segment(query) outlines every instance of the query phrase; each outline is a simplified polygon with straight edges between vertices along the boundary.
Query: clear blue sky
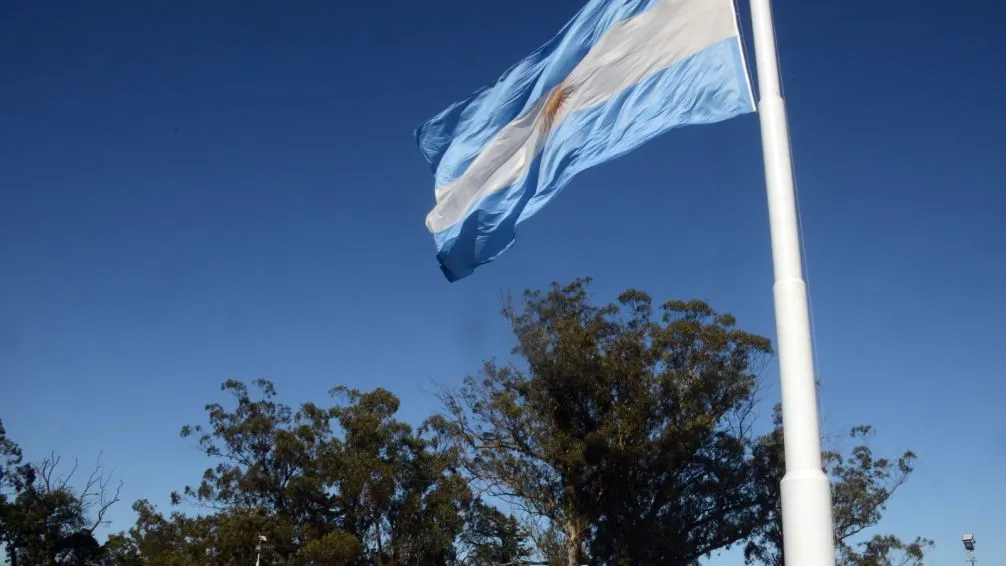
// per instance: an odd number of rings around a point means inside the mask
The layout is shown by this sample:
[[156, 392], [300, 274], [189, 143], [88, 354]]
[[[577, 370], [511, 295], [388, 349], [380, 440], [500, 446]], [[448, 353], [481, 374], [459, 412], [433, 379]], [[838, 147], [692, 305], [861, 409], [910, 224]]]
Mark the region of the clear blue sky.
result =
[[[287, 401], [323, 400], [330, 386], [387, 387], [403, 396], [403, 417], [417, 422], [436, 408], [429, 380], [455, 383], [487, 357], [506, 354], [511, 340], [497, 313], [499, 293], [592, 274], [599, 301], [636, 286], [661, 299], [699, 297], [735, 314], [743, 326], [773, 337], [769, 243], [757, 118], [751, 115], [722, 124], [674, 131], [628, 156], [580, 175], [548, 209], [524, 225], [515, 249], [453, 286], [439, 272], [423, 218], [432, 205], [432, 178], [413, 142], [412, 129], [445, 106], [486, 82], [551, 36], [580, 6], [576, 0], [388, 2], [174, 0], [170, 2], [3, 2], [0, 18], [0, 419], [33, 458], [53, 451], [89, 463], [99, 454], [125, 485], [114, 529], [130, 526], [129, 503], [142, 496], [164, 504], [170, 491], [197, 480], [206, 462], [178, 432], [180, 425], [203, 421], [202, 405], [218, 400], [222, 379], [269, 377]], [[1002, 354], [1006, 340], [1006, 221], [1006, 72], [1000, 36], [1006, 8], [996, 0], [807, 2], [776, 0], [776, 15], [805, 229], [826, 429], [831, 435], [859, 422], [877, 426], [876, 448], [890, 455], [909, 447], [919, 452], [918, 471], [891, 505], [883, 530], [937, 539], [936, 564], [963, 560], [959, 535], [974, 530], [986, 561], [1006, 556], [1003, 474], [1006, 458]], [[777, 399], [775, 366], [766, 376], [766, 408]]]

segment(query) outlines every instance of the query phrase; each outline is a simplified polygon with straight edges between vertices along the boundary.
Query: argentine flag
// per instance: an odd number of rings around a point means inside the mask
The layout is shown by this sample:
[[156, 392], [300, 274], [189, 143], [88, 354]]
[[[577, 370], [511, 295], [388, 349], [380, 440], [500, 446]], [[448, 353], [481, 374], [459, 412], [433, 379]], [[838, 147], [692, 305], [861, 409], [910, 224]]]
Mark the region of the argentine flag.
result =
[[433, 117], [416, 131], [417, 144], [434, 171], [436, 203], [425, 224], [433, 235], [441, 268], [451, 282], [470, 275], [477, 266], [490, 262], [514, 243], [517, 226], [545, 206], [578, 172], [628, 152], [664, 132], [683, 125], [715, 123], [755, 110], [732, 0], [590, 0], [553, 39], [505, 72], [499, 79]]

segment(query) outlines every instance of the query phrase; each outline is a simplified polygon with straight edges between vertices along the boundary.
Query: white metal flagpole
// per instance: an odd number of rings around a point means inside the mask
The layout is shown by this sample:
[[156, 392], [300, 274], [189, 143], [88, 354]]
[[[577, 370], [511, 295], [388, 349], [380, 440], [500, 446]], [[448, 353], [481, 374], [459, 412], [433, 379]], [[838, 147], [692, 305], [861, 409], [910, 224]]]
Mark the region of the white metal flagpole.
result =
[[775, 281], [774, 296], [781, 385], [786, 471], [781, 487], [785, 564], [789, 566], [831, 566], [835, 565], [830, 484], [822, 468], [816, 392], [807, 292], [803, 274], [791, 152], [785, 106], [781, 86], [775, 35], [770, 0], [751, 0], [751, 8], [759, 92], [758, 108], [762, 137]]

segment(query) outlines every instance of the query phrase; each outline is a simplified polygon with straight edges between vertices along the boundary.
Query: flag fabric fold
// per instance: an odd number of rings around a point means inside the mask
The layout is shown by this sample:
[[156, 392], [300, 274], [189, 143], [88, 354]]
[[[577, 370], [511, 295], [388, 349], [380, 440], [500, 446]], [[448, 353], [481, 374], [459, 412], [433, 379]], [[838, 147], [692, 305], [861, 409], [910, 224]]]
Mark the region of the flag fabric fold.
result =
[[579, 172], [621, 155], [671, 129], [687, 125], [719, 122], [755, 110], [732, 0], [592, 0], [550, 41], [505, 72], [500, 79], [436, 115], [416, 130], [417, 144], [434, 171], [436, 204], [425, 220], [437, 247], [437, 258], [446, 277], [452, 282], [471, 274], [476, 267], [491, 261], [514, 243], [517, 225], [538, 212]]

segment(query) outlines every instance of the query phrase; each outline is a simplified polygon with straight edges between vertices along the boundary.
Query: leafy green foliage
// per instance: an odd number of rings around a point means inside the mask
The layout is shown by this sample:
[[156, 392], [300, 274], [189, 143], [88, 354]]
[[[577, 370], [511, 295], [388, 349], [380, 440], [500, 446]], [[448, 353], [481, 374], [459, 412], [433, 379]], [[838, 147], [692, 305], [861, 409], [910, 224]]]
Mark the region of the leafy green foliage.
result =
[[[557, 566], [587, 563], [618, 565], [676, 564], [691, 566], [715, 551], [744, 543], [748, 564], [783, 565], [779, 483], [784, 473], [783, 433], [777, 409], [772, 432], [756, 438], [749, 429], [758, 391], [758, 372], [771, 352], [769, 340], [737, 329], [735, 320], [700, 301], [669, 301], [656, 307], [644, 292], [629, 289], [608, 306], [591, 305], [588, 279], [525, 293], [521, 303], [507, 302], [502, 310], [517, 339], [512, 361], [490, 361], [458, 389], [442, 391], [443, 412], [415, 429], [397, 418], [400, 400], [388, 390], [361, 391], [337, 386], [327, 407], [307, 402], [294, 408], [278, 401], [275, 386], [267, 380], [223, 382], [227, 401], [206, 405], [206, 423], [182, 428], [181, 437], [193, 439], [210, 463], [197, 482], [171, 495], [173, 507], [165, 513], [144, 500], [135, 502], [136, 524], [99, 545], [94, 535], [118, 495], [99, 465], [77, 490], [70, 481], [77, 468], [60, 475], [56, 457], [28, 464], [0, 423], [0, 539], [11, 566], [226, 566], [243, 564], [380, 566], [417, 565], [480, 566], [542, 563]], [[875, 457], [869, 446], [870, 427], [852, 429], [853, 450], [823, 454], [826, 470], [832, 479], [838, 563], [842, 566], [920, 566], [933, 541], [920, 538], [908, 543], [892, 535], [866, 536], [880, 521], [892, 496], [912, 473], [916, 455], [908, 451], [896, 460]], [[487, 503], [496, 498], [517, 509], [519, 519]], [[198, 514], [182, 512], [182, 502], [197, 507]]]
[[844, 566], [878, 566], [907, 565], [922, 566], [925, 551], [933, 546], [933, 541], [920, 537], [907, 544], [894, 535], [877, 535], [863, 542], [853, 543], [852, 539], [867, 529], [876, 526], [880, 521], [892, 496], [914, 470], [915, 454], [908, 450], [895, 460], [875, 457], [867, 441], [874, 434], [871, 426], [862, 425], [852, 428], [849, 435], [857, 444], [847, 456], [831, 451], [824, 453], [824, 462], [832, 482], [834, 527], [839, 563]]
[[329, 564], [363, 565], [480, 563], [487, 557], [512, 560], [521, 552], [520, 532], [508, 528], [514, 521], [476, 499], [460, 471], [458, 450], [426, 430], [417, 431], [395, 418], [400, 399], [383, 389], [366, 392], [340, 387], [331, 390], [335, 403], [326, 409], [307, 402], [295, 410], [277, 401], [272, 382], [256, 380], [257, 396], [244, 383], [229, 379], [221, 388], [232, 396], [230, 407], [217, 403], [207, 405], [208, 425], [182, 427], [182, 437], [196, 437], [202, 451], [217, 463], [205, 471], [201, 482], [173, 495], [175, 503], [186, 501], [203, 507], [209, 513], [193, 518], [177, 511], [166, 517], [142, 500], [133, 507], [139, 516], [134, 528], [114, 540], [114, 551], [122, 564], [161, 564], [176, 565], [252, 563], [261, 552], [262, 562], [292, 565]]
[[592, 561], [629, 564], [690, 563], [702, 555], [742, 540], [756, 527], [765, 512], [756, 493], [746, 422], [755, 400], [757, 364], [770, 352], [769, 340], [736, 329], [732, 316], [719, 314], [701, 301], [664, 303], [656, 316], [649, 295], [630, 289], [614, 304], [596, 308], [589, 303], [589, 280], [578, 280], [567, 286], [553, 285], [546, 293], [527, 292], [519, 309], [510, 303], [503, 310], [518, 340], [514, 352], [522, 364], [488, 362], [479, 377], [469, 377], [461, 389], [441, 395], [448, 417], [438, 423], [444, 432], [465, 450], [468, 472], [489, 492], [508, 501], [532, 518], [546, 520], [563, 533], [567, 564], [580, 564], [589, 552]]
[[[878, 524], [896, 490], [907, 481], [914, 469], [915, 454], [908, 450], [896, 460], [875, 457], [868, 441], [873, 434], [872, 426], [856, 426], [849, 431], [849, 438], [857, 444], [845, 455], [835, 450], [823, 453], [823, 461], [831, 482], [837, 562], [840, 566], [922, 566], [925, 552], [933, 546], [932, 540], [919, 537], [907, 544], [894, 535], [877, 535], [864, 541], [856, 542], [858, 535]], [[756, 451], [758, 463], [760, 489], [773, 512], [744, 548], [748, 564], [784, 565], [780, 484], [785, 471], [781, 414], [777, 406], [774, 416], [775, 429], [760, 440]]]
[[265, 554], [283, 561], [293, 560], [303, 545], [339, 532], [331, 494], [327, 492], [324, 464], [338, 444], [330, 427], [331, 413], [308, 402], [295, 411], [275, 400], [276, 392], [272, 382], [257, 379], [258, 398], [254, 398], [245, 383], [229, 379], [221, 388], [232, 396], [234, 407], [228, 408], [219, 403], [207, 404], [208, 426], [187, 426], [182, 428], [182, 437], [197, 437], [201, 450], [218, 464], [205, 470], [199, 485], [186, 487], [181, 495], [173, 494], [173, 501], [187, 500], [219, 513], [213, 522], [204, 522], [203, 527], [213, 527], [211, 543], [204, 543], [212, 551], [229, 559], [247, 555], [254, 557], [258, 536], [265, 536], [270, 542]]
[[103, 564], [106, 549], [95, 540], [94, 532], [105, 523], [107, 510], [118, 501], [118, 490], [109, 490], [109, 477], [103, 473], [100, 462], [86, 479], [79, 492], [72, 487], [71, 482], [77, 470], [76, 463], [66, 475], [58, 472], [60, 459], [54, 455], [36, 464], [24, 463], [20, 448], [6, 436], [6, 432], [0, 423], [0, 537], [9, 562], [12, 566], [27, 565], [61, 565], [86, 566]]
[[373, 564], [429, 563], [446, 564], [456, 559], [454, 542], [465, 526], [464, 512], [472, 502], [472, 495], [464, 478], [458, 473], [454, 450], [438, 451], [436, 443], [414, 433], [409, 426], [392, 418], [399, 408], [399, 399], [383, 388], [367, 393], [337, 387], [332, 393], [347, 400], [347, 404], [333, 409], [332, 414], [345, 432], [345, 440], [331, 462], [330, 473], [338, 493], [335, 501], [344, 512], [344, 527], [367, 544], [366, 556]]
[[839, 546], [839, 557], [838, 564], [852, 566], [923, 566], [925, 553], [933, 548], [934, 544], [932, 540], [922, 537], [918, 537], [910, 543], [906, 543], [896, 536], [890, 535], [877, 535], [857, 545], [858, 551], [846, 543]]
[[473, 566], [487, 566], [526, 561], [533, 556], [528, 544], [529, 540], [528, 534], [515, 517], [503, 513], [497, 509], [476, 499], [469, 511], [468, 528], [462, 533], [459, 545], [465, 557], [464, 563]]

